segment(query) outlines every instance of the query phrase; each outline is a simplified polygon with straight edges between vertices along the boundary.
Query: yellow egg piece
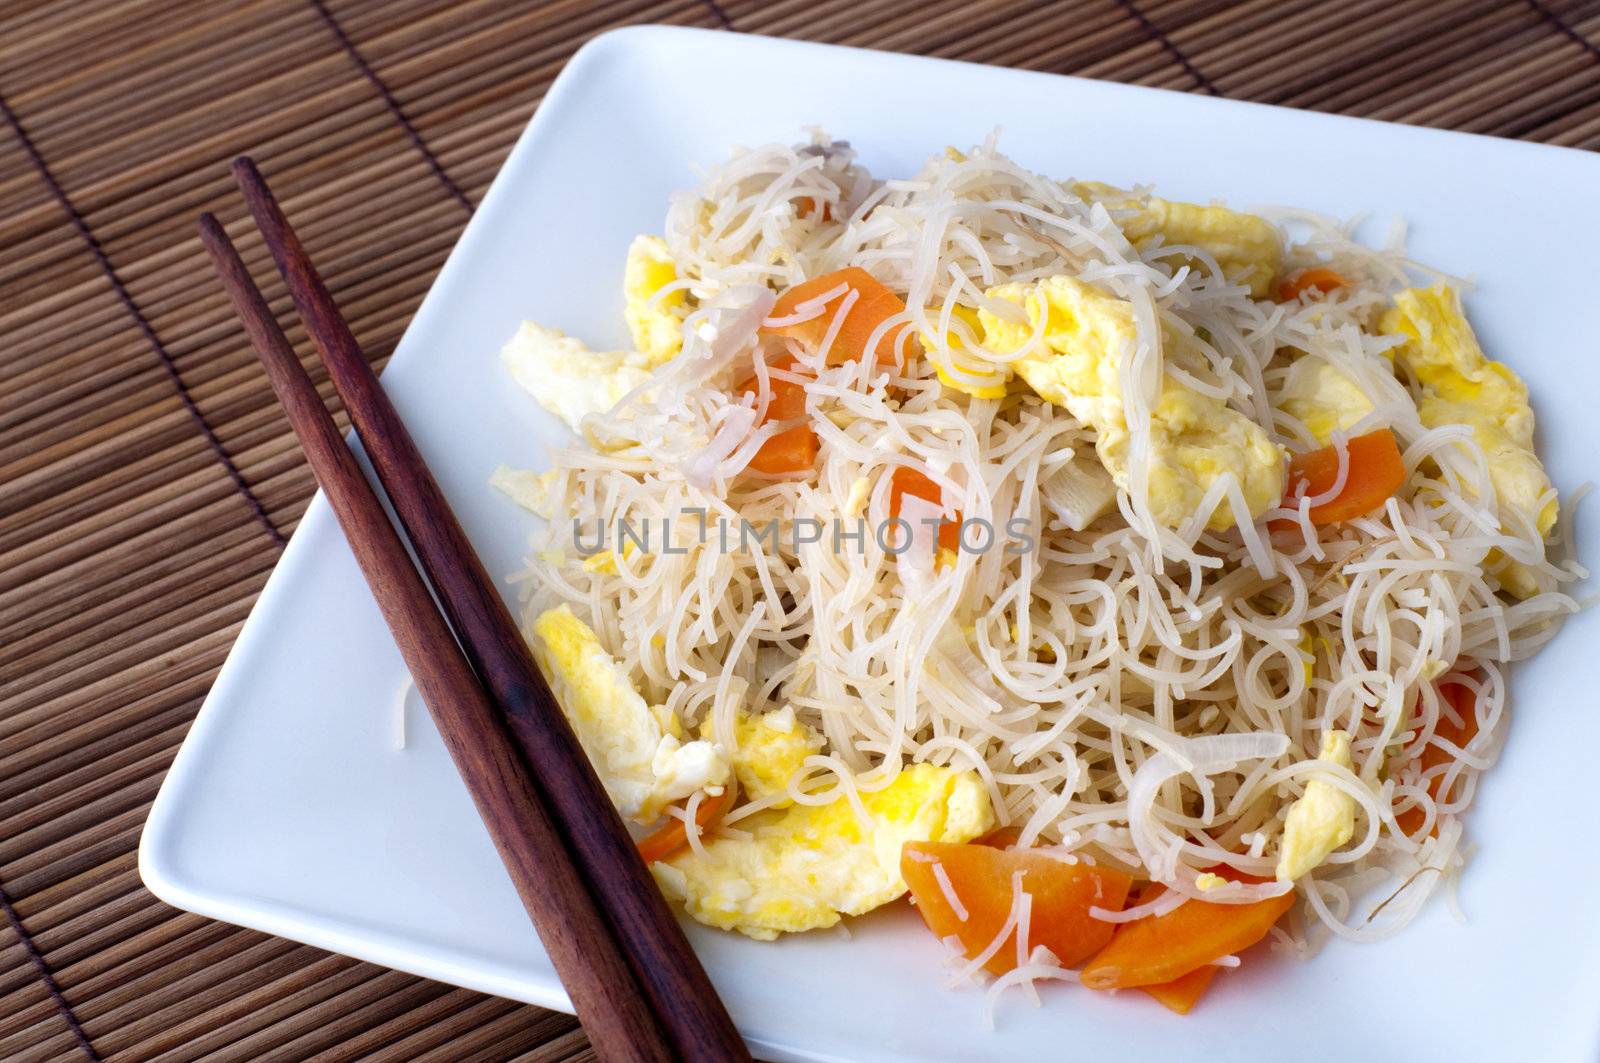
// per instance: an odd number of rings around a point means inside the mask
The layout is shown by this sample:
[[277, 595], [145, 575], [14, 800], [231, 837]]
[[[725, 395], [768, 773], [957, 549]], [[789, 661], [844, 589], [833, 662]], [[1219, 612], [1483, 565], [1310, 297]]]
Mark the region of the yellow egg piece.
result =
[[[1007, 392], [1007, 383], [1013, 374], [1010, 367], [1003, 364], [991, 363], [972, 357], [959, 331], [950, 328], [945, 335], [945, 343], [939, 344], [930, 333], [922, 333], [920, 338], [924, 348], [931, 352], [937, 377], [942, 385], [976, 398], [993, 399], [1003, 398]], [[961, 321], [975, 338], [983, 335], [977, 309], [958, 304], [951, 308], [952, 319]], [[940, 362], [940, 356], [946, 356], [962, 375], [980, 378], [975, 381], [964, 380]]]
[[852, 517], [858, 517], [863, 514], [869, 501], [872, 484], [868, 477], [857, 477], [851, 482], [843, 509], [845, 515]]
[[625, 319], [637, 350], [643, 354], [649, 366], [657, 366], [675, 356], [682, 349], [685, 294], [680, 288], [655, 298], [661, 290], [678, 279], [676, 266], [663, 240], [657, 236], [639, 235], [632, 241], [627, 254], [624, 273]]
[[657, 819], [665, 806], [704, 788], [725, 785], [730, 773], [723, 751], [709, 741], [680, 742], [668, 712], [650, 706], [633, 685], [626, 670], [604, 649], [595, 632], [564, 604], [539, 614], [532, 626], [530, 644], [582, 746], [621, 814], [645, 824]]
[[[1501, 508], [1516, 513], [1545, 537], [1557, 521], [1559, 508], [1551, 491], [1551, 483], [1533, 447], [1535, 421], [1524, 382], [1505, 364], [1488, 360], [1463, 312], [1457, 291], [1442, 284], [1430, 288], [1401, 290], [1379, 324], [1382, 331], [1405, 337], [1395, 354], [1415, 375], [1425, 391], [1417, 409], [1422, 423], [1429, 428], [1450, 424], [1468, 425], [1487, 462], [1489, 477]], [[1487, 564], [1507, 591], [1521, 599], [1538, 592], [1538, 584], [1528, 567], [1494, 551]]]
[[[792, 707], [785, 707], [758, 715], [737, 713], [734, 720], [735, 748], [730, 756], [731, 765], [742, 792], [751, 799], [758, 799], [785, 792], [791, 779], [801, 772], [804, 760], [823, 746], [823, 738], [796, 717]], [[713, 731], [708, 718], [700, 729], [702, 737], [709, 739]], [[773, 804], [775, 808], [788, 807], [793, 802], [785, 798]]]
[[[1127, 192], [1105, 184], [1082, 181], [1073, 188], [1083, 198], [1103, 204], [1115, 217], [1127, 240], [1143, 252], [1154, 244], [1191, 246], [1206, 252], [1216, 263], [1227, 280], [1247, 286], [1256, 299], [1267, 295], [1282, 266], [1283, 238], [1277, 227], [1264, 218], [1214, 205], [1200, 205]], [[1202, 261], [1191, 256], [1183, 260], [1193, 268], [1202, 268]]]
[[530, 470], [518, 470], [502, 464], [491, 474], [490, 485], [503, 493], [524, 508], [548, 520], [554, 518], [551, 496], [558, 474], [553, 470], [537, 473]]
[[1315, 654], [1317, 639], [1309, 626], [1301, 626], [1302, 634], [1297, 646], [1297, 650], [1300, 656], [1305, 684], [1309, 687], [1314, 677]]
[[[619, 575], [618, 556], [617, 551], [605, 550], [591, 555], [583, 561], [582, 568], [587, 572], [604, 575]], [[633, 555], [638, 549], [634, 541], [628, 541], [623, 544], [621, 558], [625, 560]]]
[[[1096, 451], [1118, 488], [1129, 489], [1129, 434], [1119, 372], [1123, 355], [1138, 339], [1130, 303], [1063, 274], [1029, 284], [1009, 284], [990, 289], [986, 295], [1024, 307], [1026, 323], [1007, 321], [985, 309], [978, 312], [987, 346], [996, 351], [1012, 351], [1024, 346], [1042, 325], [1043, 350], [1030, 350], [1011, 364], [1040, 397], [1063, 406], [1097, 433]], [[1147, 482], [1150, 508], [1159, 523], [1175, 528], [1197, 511], [1207, 490], [1225, 473], [1234, 473], [1252, 519], [1278, 502], [1283, 492], [1286, 456], [1257, 423], [1219, 401], [1192, 391], [1167, 374], [1150, 413], [1150, 446]], [[1208, 526], [1217, 531], [1235, 526], [1233, 510], [1223, 503], [1207, 515]]]
[[1300, 421], [1320, 445], [1330, 445], [1334, 431], [1347, 431], [1376, 409], [1374, 404], [1354, 381], [1324, 358], [1306, 354], [1290, 365], [1277, 399], [1278, 407]]
[[516, 381], [549, 411], [563, 420], [573, 431], [582, 434], [585, 416], [608, 413], [630, 392], [650, 381], [650, 368], [643, 356], [635, 352], [597, 352], [558, 329], [549, 329], [528, 320], [502, 351], [502, 359]]
[[[1350, 840], [1354, 833], [1356, 801], [1347, 792], [1318, 777], [1307, 783], [1304, 793], [1290, 807], [1285, 820], [1276, 875], [1278, 881], [1294, 881], [1321, 864], [1331, 854]], [[1346, 768], [1352, 766], [1350, 736], [1342, 730], [1329, 730], [1324, 734], [1318, 759]]]
[[703, 856], [688, 850], [651, 866], [665, 893], [683, 903], [688, 914], [702, 923], [768, 941], [780, 934], [829, 927], [847, 915], [859, 915], [901, 897], [908, 889], [898, 870], [902, 845], [909, 841], [967, 842], [987, 832], [994, 818], [986, 790], [975, 772], [918, 764], [901, 771], [883, 790], [860, 796], [870, 821], [863, 825], [849, 799], [842, 797], [821, 806], [795, 806], [780, 812], [759, 813], [737, 825], [752, 832], [749, 838], [727, 837], [709, 840]]

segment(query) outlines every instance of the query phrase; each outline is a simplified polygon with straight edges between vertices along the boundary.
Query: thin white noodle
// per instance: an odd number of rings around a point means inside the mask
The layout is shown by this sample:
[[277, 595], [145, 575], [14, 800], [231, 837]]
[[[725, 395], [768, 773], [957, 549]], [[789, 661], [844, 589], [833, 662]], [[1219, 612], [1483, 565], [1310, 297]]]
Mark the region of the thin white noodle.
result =
[[1296, 497], [1301, 497], [1305, 506], [1309, 508], [1323, 505], [1338, 497], [1347, 485], [1350, 471], [1350, 458], [1348, 442], [1343, 433], [1335, 432], [1332, 438], [1332, 445], [1336, 456], [1337, 466], [1336, 476], [1324, 492], [1310, 496], [1304, 496], [1304, 484], [1299, 485], [1294, 492]]
[[947, 988], [953, 988], [967, 981], [996, 955], [1016, 929], [1025, 907], [1031, 903], [1031, 897], [1022, 889], [1022, 881], [1026, 874], [1026, 870], [1019, 870], [1012, 873], [1012, 904], [1007, 916], [991, 941], [975, 956], [970, 958], [969, 962], [958, 970], [947, 983]]
[[696, 790], [687, 800], [682, 810], [682, 818], [685, 836], [689, 848], [696, 857], [702, 858], [706, 857], [706, 849], [702, 840], [697, 817], [699, 808], [705, 796], [705, 790]]
[[1009, 988], [1015, 985], [1023, 985], [1035, 1007], [1040, 1006], [1035, 986], [1039, 980], [1072, 981], [1077, 973], [1061, 967], [1058, 958], [1044, 946], [1036, 946], [1024, 962], [997, 978], [986, 992], [985, 1005], [985, 1026], [992, 1031], [995, 1027], [995, 1016], [999, 998]]
[[414, 681], [408, 672], [393, 703], [395, 734], [395, 751], [405, 751], [408, 747], [408, 709], [411, 693], [414, 688]]
[[968, 918], [968, 912], [965, 906], [961, 901], [942, 863], [935, 860], [932, 866], [933, 875], [946, 901], [953, 912], [961, 922], [966, 922]]

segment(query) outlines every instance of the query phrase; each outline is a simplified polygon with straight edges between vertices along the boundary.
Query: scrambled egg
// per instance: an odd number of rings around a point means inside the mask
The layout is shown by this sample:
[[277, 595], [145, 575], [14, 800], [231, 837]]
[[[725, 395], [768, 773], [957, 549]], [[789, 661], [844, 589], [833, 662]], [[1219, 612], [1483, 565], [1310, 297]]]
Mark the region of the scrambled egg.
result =
[[[1032, 284], [1014, 283], [989, 289], [986, 296], [1019, 304], [1027, 310], [1025, 325], [1004, 320], [984, 309], [979, 314], [987, 345], [997, 351], [1014, 350], [1026, 344], [1042, 316], [1044, 352], [1032, 351], [1012, 364], [1041, 397], [1063, 406], [1097, 433], [1096, 452], [1118, 486], [1128, 489], [1128, 430], [1119, 376], [1121, 359], [1137, 339], [1131, 304], [1067, 276], [1054, 276]], [[1286, 474], [1284, 453], [1252, 419], [1167, 377], [1151, 410], [1148, 486], [1151, 511], [1165, 526], [1176, 527], [1196, 511], [1207, 489], [1224, 473], [1234, 472], [1252, 517], [1258, 516], [1281, 499]], [[1210, 528], [1223, 531], [1235, 524], [1231, 508], [1224, 504], [1208, 515]]]
[[851, 482], [843, 509], [846, 515], [852, 517], [859, 517], [864, 513], [870, 496], [871, 482], [867, 477], [858, 477]]
[[[581, 567], [588, 573], [606, 575], [619, 575], [618, 556], [616, 551], [606, 550], [595, 553], [584, 560]], [[621, 559], [625, 560], [633, 555], [637, 550], [636, 543], [629, 541], [623, 544]]]
[[579, 433], [584, 416], [610, 411], [626, 394], [650, 380], [650, 363], [645, 356], [635, 352], [593, 352], [578, 340], [556, 329], [548, 329], [533, 322], [524, 322], [515, 337], [502, 349], [502, 359], [518, 383], [545, 407]]
[[681, 742], [681, 725], [666, 709], [649, 706], [634, 687], [625, 669], [603, 648], [594, 632], [564, 605], [543, 612], [533, 624], [531, 641], [541, 668], [552, 683], [564, 711], [611, 798], [622, 814], [645, 824], [656, 819], [666, 805], [704, 789], [727, 783], [730, 769], [720, 749], [708, 741]]
[[[738, 714], [735, 720], [735, 749], [729, 760], [742, 792], [753, 800], [785, 792], [790, 779], [801, 771], [804, 760], [822, 747], [824, 742], [821, 736], [795, 717], [792, 707], [787, 706], [760, 715]], [[703, 738], [711, 738], [711, 724], [708, 718], [700, 729]], [[771, 807], [782, 808], [792, 805], [786, 797]]]
[[714, 927], [737, 930], [755, 939], [772, 940], [779, 934], [834, 926], [843, 915], [859, 915], [901, 897], [908, 889], [899, 872], [901, 848], [906, 841], [966, 842], [984, 834], [994, 822], [988, 796], [976, 773], [920, 764], [904, 769], [885, 789], [860, 797], [873, 823], [865, 828], [845, 796], [821, 806], [795, 806], [781, 812], [758, 813], [738, 825], [753, 832], [751, 838], [719, 837], [706, 843], [704, 856], [689, 850], [651, 866], [664, 892], [681, 901], [694, 919]]
[[1324, 358], [1308, 355], [1299, 358], [1290, 366], [1278, 398], [1278, 407], [1301, 421], [1318, 443], [1324, 446], [1330, 444], [1334, 431], [1347, 431], [1374, 410], [1374, 404], [1354, 381]]
[[[1442, 284], [1432, 288], [1401, 290], [1379, 324], [1381, 331], [1405, 337], [1396, 354], [1425, 388], [1418, 410], [1422, 423], [1429, 428], [1447, 424], [1468, 425], [1484, 454], [1500, 507], [1518, 514], [1544, 537], [1557, 521], [1558, 509], [1548, 477], [1533, 447], [1534, 420], [1525, 383], [1506, 365], [1487, 359], [1463, 313], [1457, 292]], [[1519, 598], [1538, 592], [1537, 582], [1527, 567], [1496, 552], [1488, 563], [1505, 589]]]
[[684, 320], [685, 292], [680, 288], [655, 299], [660, 290], [678, 279], [677, 269], [662, 238], [640, 234], [628, 249], [624, 274], [625, 319], [637, 350], [643, 354], [648, 365], [653, 368], [675, 356], [681, 349], [683, 341], [682, 329]]
[[[1128, 241], [1142, 252], [1159, 239], [1165, 245], [1184, 245], [1202, 249], [1213, 257], [1227, 280], [1248, 286], [1254, 298], [1266, 297], [1282, 265], [1282, 237], [1275, 225], [1260, 217], [1213, 205], [1206, 206], [1129, 193], [1101, 183], [1085, 182], [1073, 187], [1081, 197], [1100, 203], [1117, 215], [1116, 219]], [[1202, 267], [1191, 258], [1188, 264], [1197, 269]]]
[[518, 470], [502, 464], [491, 474], [490, 485], [505, 494], [522, 507], [548, 520], [554, 519], [550, 496], [555, 484], [557, 475], [554, 470], [538, 473], [528, 470]]
[[[1291, 805], [1285, 821], [1276, 876], [1279, 881], [1294, 881], [1318, 866], [1334, 851], [1349, 841], [1354, 832], [1354, 814], [1357, 802], [1343, 790], [1319, 778], [1308, 783], [1302, 796]], [[1324, 734], [1319, 759], [1347, 768], [1351, 766], [1350, 735], [1342, 730], [1329, 730]]]
[[1300, 656], [1305, 684], [1309, 687], [1313, 680], [1317, 645], [1318, 641], [1325, 641], [1314, 635], [1312, 629], [1308, 626], [1302, 625], [1301, 630], [1302, 634], [1297, 646], [1297, 650]]
[[[1005, 398], [1010, 372], [1009, 368], [961, 358], [959, 353], [967, 348], [960, 334], [953, 329], [946, 332], [946, 346], [956, 367], [967, 375], [981, 378], [976, 382], [969, 382], [959, 379], [936, 361], [934, 366], [938, 380], [944, 386], [976, 398], [995, 399]], [[952, 308], [952, 318], [962, 321], [974, 337], [983, 336], [978, 310], [958, 304]], [[925, 333], [920, 338], [925, 348], [938, 348], [931, 335]]]

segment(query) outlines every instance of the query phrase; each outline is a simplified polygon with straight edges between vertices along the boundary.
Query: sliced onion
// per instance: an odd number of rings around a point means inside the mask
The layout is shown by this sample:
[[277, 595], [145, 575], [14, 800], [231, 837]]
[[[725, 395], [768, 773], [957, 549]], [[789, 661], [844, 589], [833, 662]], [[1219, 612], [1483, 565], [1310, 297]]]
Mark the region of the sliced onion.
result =
[[722, 471], [722, 466], [738, 449], [755, 426], [758, 412], [752, 407], [739, 405], [727, 407], [722, 417], [721, 423], [709, 444], [693, 454], [684, 462], [683, 471], [686, 481], [703, 490], [707, 489]]
[[749, 356], [755, 349], [761, 324], [775, 301], [775, 294], [765, 286], [741, 285], [718, 294], [712, 303], [695, 313], [704, 315], [704, 323], [711, 325], [715, 336], [709, 340], [702, 339], [695, 328], [687, 328], [684, 352], [656, 370], [654, 377], [657, 384], [665, 388], [663, 401], [682, 394], [686, 388], [709, 383], [734, 364], [741, 355]]
[[923, 522], [941, 519], [944, 511], [942, 506], [905, 492], [901, 497], [898, 516], [910, 526], [909, 544], [897, 557], [898, 576], [907, 593], [908, 598], [921, 594], [931, 583], [936, 558], [937, 526]]

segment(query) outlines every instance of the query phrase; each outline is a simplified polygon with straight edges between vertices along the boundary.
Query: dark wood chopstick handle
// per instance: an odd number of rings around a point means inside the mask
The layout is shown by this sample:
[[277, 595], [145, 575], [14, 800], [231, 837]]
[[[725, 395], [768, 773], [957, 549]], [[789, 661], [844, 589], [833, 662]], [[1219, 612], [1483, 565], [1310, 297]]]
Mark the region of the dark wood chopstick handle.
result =
[[557, 826], [563, 830], [630, 957], [636, 975], [665, 1019], [679, 1051], [694, 1061], [747, 1061], [749, 1053], [677, 922], [640, 858], [549, 688], [535, 666], [517, 625], [323, 282], [252, 160], [241, 157], [233, 165], [235, 177], [393, 506], [471, 662], [507, 718], [513, 735], [533, 765]]
[[314, 472], [340, 524], [418, 688], [597, 1051], [601, 1059], [662, 1063], [677, 1058], [655, 1014], [650, 1010], [586, 883], [577, 871], [493, 705], [460, 650], [355, 459], [221, 225], [209, 213], [201, 217], [201, 235]]

